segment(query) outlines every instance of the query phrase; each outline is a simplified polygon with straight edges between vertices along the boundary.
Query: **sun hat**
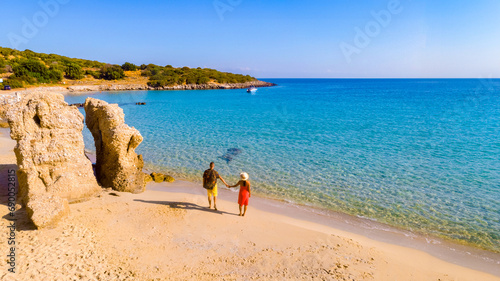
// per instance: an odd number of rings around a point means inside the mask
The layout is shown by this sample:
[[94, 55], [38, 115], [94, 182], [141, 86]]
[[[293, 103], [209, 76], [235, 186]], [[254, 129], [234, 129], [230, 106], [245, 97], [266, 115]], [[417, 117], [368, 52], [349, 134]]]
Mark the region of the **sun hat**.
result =
[[249, 176], [246, 172], [242, 172], [241, 174], [240, 172], [240, 176], [242, 180], [248, 180]]

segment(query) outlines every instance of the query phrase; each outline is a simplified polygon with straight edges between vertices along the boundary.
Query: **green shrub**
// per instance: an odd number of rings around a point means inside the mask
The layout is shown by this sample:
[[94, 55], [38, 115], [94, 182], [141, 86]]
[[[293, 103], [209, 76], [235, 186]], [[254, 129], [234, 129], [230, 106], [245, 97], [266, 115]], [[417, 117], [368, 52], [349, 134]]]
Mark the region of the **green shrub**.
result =
[[[3, 85], [8, 85], [9, 86], [13, 89], [16, 88], [22, 88], [24, 87], [23, 82], [21, 79], [17, 78], [10, 78], [3, 82]], [[2, 85], [2, 90], [3, 88], [3, 86]]]
[[136, 71], [138, 67], [134, 64], [127, 62], [126, 62], [121, 66], [124, 71]]
[[186, 84], [196, 84], [197, 80], [198, 80], [196, 76], [190, 74], [190, 76], [189, 74], [186, 78]]
[[108, 65], [110, 64], [106, 65], [101, 68], [101, 78], [107, 80], [114, 80], [123, 79], [125, 76], [123, 69], [118, 65]]
[[18, 64], [13, 67], [15, 77], [29, 76], [37, 78], [41, 76], [46, 73], [47, 69], [47, 68], [44, 64], [37, 60], [30, 59], [28, 60], [24, 60], [22, 61]]
[[210, 81], [209, 77], [204, 76], [198, 77], [196, 84], [197, 83], [198, 84], [205, 84], [209, 82]]
[[56, 61], [54, 61], [50, 63], [50, 68], [48, 69], [56, 69], [62, 72], [64, 72], [66, 69], [66, 67], [58, 62]]
[[165, 81], [161, 80], [151, 80], [147, 82], [147, 84], [148, 86], [156, 88], [163, 87], [165, 86]]
[[144, 76], [151, 77], [157, 75], [162, 72], [162, 67], [152, 64], [150, 64], [146, 66], [146, 67], [143, 71], [141, 75]]
[[29, 84], [42, 83], [51, 83], [58, 82], [62, 80], [62, 72], [56, 68], [51, 67], [49, 70], [41, 61], [34, 59], [26, 59], [28, 60], [23, 60], [13, 68], [14, 74], [13, 76]]
[[48, 76], [45, 80], [47, 82], [43, 82], [41, 83], [59, 82], [62, 80], [63, 76], [63, 72], [57, 69], [49, 69], [47, 73], [47, 77]]
[[65, 76], [66, 78], [76, 80], [84, 78], [84, 73], [80, 65], [79, 65], [75, 63], [69, 63], [66, 67], [65, 72]]
[[100, 79], [101, 77], [101, 72], [97, 71], [87, 70], [85, 71], [85, 75], [89, 75], [96, 79]]
[[25, 49], [27, 50], [21, 52], [21, 55], [26, 58], [31, 59], [36, 58], [38, 57], [36, 53], [28, 49]]
[[76, 64], [78, 64], [82, 67], [93, 68], [100, 68], [106, 64], [101, 62], [95, 61], [85, 60], [81, 60]]

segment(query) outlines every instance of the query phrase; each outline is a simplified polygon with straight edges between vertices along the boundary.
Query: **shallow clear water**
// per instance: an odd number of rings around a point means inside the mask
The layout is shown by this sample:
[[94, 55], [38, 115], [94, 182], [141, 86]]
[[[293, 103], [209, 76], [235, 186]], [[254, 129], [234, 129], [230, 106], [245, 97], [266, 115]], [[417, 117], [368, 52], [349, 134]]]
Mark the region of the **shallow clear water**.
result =
[[[255, 192], [262, 195], [330, 209], [368, 218], [415, 231], [447, 238], [500, 252], [500, 80], [456, 79], [264, 79], [280, 86], [260, 89], [252, 96], [244, 90], [156, 91], [105, 92], [92, 94], [96, 98], [121, 105], [126, 115], [126, 122], [140, 131], [145, 139], [136, 151], [144, 156], [147, 168], [166, 172], [192, 180], [198, 180], [210, 161], [214, 161], [220, 174], [234, 183], [241, 171], [249, 172]], [[229, 162], [217, 157], [224, 155], [230, 147], [242, 150]], [[83, 102], [86, 95], [66, 96], [67, 103]], [[84, 135], [87, 148], [94, 151], [91, 134], [85, 130]], [[140, 101], [148, 102], [145, 106], [134, 105]]]

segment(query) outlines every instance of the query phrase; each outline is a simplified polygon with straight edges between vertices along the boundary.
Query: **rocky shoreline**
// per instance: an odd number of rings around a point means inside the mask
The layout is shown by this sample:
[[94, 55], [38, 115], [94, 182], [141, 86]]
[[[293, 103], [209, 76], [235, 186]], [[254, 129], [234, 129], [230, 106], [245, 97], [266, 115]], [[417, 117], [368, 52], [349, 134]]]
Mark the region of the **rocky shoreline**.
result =
[[240, 89], [249, 88], [250, 86], [259, 87], [269, 87], [276, 86], [276, 84], [258, 80], [256, 81], [241, 83], [233, 83], [219, 84], [215, 83], [201, 84], [191, 84], [160, 87], [151, 87], [145, 84], [113, 84], [91, 85], [82, 85], [60, 86], [39, 87], [23, 89], [15, 89], [7, 92], [14, 93], [48, 92], [70, 93], [79, 92], [119, 91], [144, 90], [199, 90], [222, 89]]

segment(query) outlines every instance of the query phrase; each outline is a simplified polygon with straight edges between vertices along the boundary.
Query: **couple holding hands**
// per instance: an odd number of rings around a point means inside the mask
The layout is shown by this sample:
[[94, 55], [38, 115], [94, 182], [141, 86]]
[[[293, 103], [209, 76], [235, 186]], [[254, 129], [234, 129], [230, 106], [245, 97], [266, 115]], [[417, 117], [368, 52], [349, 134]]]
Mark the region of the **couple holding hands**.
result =
[[209, 206], [211, 209], [211, 196], [214, 200], [214, 209], [217, 210], [216, 203], [216, 199], [218, 194], [217, 187], [217, 180], [219, 179], [229, 188], [240, 186], [239, 197], [238, 195], [239, 212], [239, 216], [244, 216], [246, 212], [250, 196], [251, 196], [250, 182], [248, 180], [249, 177], [247, 173], [241, 173], [240, 176], [241, 180], [234, 185], [229, 186], [221, 176], [214, 169], [214, 162], [210, 162], [210, 169], [205, 170], [203, 177], [203, 186], [207, 191]]

